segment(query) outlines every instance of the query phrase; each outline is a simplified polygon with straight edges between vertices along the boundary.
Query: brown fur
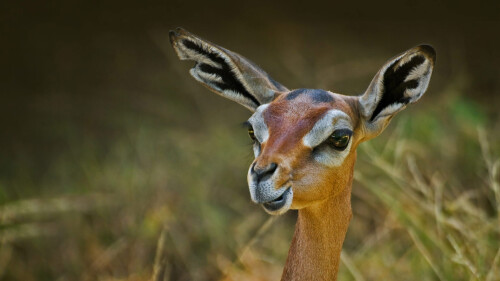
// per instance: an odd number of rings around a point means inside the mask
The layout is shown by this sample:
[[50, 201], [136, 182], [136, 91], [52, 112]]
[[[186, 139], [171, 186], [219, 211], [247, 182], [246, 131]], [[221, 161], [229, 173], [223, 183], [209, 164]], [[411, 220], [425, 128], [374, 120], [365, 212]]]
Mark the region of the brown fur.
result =
[[[358, 125], [360, 117], [357, 108], [356, 98], [335, 94], [335, 102], [313, 104], [307, 95], [302, 95], [293, 100], [286, 100], [283, 94], [271, 103], [264, 113], [264, 119], [269, 129], [269, 139], [262, 146], [262, 152], [255, 161], [256, 167], [265, 167], [273, 162], [278, 163], [280, 169], [276, 186], [280, 187], [290, 183], [294, 192], [294, 197], [291, 209], [299, 209], [298, 220], [286, 264], [283, 273], [282, 280], [336, 280], [342, 246], [352, 213], [350, 201], [353, 171], [356, 155], [355, 151], [362, 134]], [[354, 127], [353, 143], [349, 154], [340, 167], [332, 168], [320, 165], [310, 157], [311, 149], [302, 144], [302, 139], [325, 113], [332, 109], [341, 110], [350, 116]]]

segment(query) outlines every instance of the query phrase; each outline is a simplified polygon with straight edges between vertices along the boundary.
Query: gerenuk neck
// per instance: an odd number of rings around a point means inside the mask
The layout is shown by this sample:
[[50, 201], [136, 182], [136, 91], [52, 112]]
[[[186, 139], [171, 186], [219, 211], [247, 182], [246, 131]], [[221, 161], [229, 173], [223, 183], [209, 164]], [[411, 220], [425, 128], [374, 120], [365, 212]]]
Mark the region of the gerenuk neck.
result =
[[299, 210], [295, 231], [282, 277], [281, 281], [296, 280], [336, 280], [339, 266], [342, 247], [352, 214], [351, 207], [351, 199], [352, 175], [347, 185], [341, 193], [336, 196], [303, 209]]

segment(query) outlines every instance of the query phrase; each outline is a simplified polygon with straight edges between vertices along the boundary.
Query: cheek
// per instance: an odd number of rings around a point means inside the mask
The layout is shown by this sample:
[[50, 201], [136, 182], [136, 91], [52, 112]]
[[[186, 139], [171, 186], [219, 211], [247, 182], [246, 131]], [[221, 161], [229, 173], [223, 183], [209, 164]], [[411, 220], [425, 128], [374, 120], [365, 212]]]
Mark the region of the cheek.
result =
[[295, 173], [293, 179], [293, 186], [294, 198], [293, 203], [301, 206], [316, 200], [320, 200], [331, 195], [330, 193], [333, 192], [332, 185], [334, 181], [334, 174], [332, 170], [316, 163], [308, 163]]
[[335, 167], [330, 167], [319, 163], [313, 160], [313, 159], [304, 164], [301, 168], [296, 170], [293, 179], [293, 187], [294, 197], [292, 205], [292, 208], [297, 209], [303, 208], [317, 200], [323, 200], [327, 198], [335, 196], [341, 192], [347, 186], [352, 175], [355, 156], [351, 152], [345, 159], [341, 166]]

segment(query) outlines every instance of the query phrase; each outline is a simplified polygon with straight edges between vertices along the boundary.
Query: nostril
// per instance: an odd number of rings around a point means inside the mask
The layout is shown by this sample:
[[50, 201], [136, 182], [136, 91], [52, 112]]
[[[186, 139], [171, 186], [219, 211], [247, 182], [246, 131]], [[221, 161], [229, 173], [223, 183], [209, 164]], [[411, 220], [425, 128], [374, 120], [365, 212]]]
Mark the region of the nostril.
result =
[[272, 162], [269, 166], [268, 173], [272, 173], [270, 174], [275, 173], [273, 172], [277, 169], [278, 165], [277, 164], [273, 162], [273, 164]]
[[267, 166], [262, 168], [254, 165], [253, 170], [257, 177], [258, 181], [262, 181], [265, 177], [270, 177], [276, 170], [278, 166], [277, 164], [273, 162]]

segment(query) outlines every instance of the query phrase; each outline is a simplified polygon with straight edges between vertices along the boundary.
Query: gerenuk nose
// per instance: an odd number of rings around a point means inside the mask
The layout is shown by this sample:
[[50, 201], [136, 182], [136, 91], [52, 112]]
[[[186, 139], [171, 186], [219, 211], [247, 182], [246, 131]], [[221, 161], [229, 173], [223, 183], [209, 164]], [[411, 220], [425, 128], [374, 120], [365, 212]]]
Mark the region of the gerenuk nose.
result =
[[252, 169], [252, 171], [256, 176], [257, 183], [265, 180], [273, 175], [276, 170], [278, 166], [275, 162], [272, 163], [265, 167], [256, 167], [256, 164]]

